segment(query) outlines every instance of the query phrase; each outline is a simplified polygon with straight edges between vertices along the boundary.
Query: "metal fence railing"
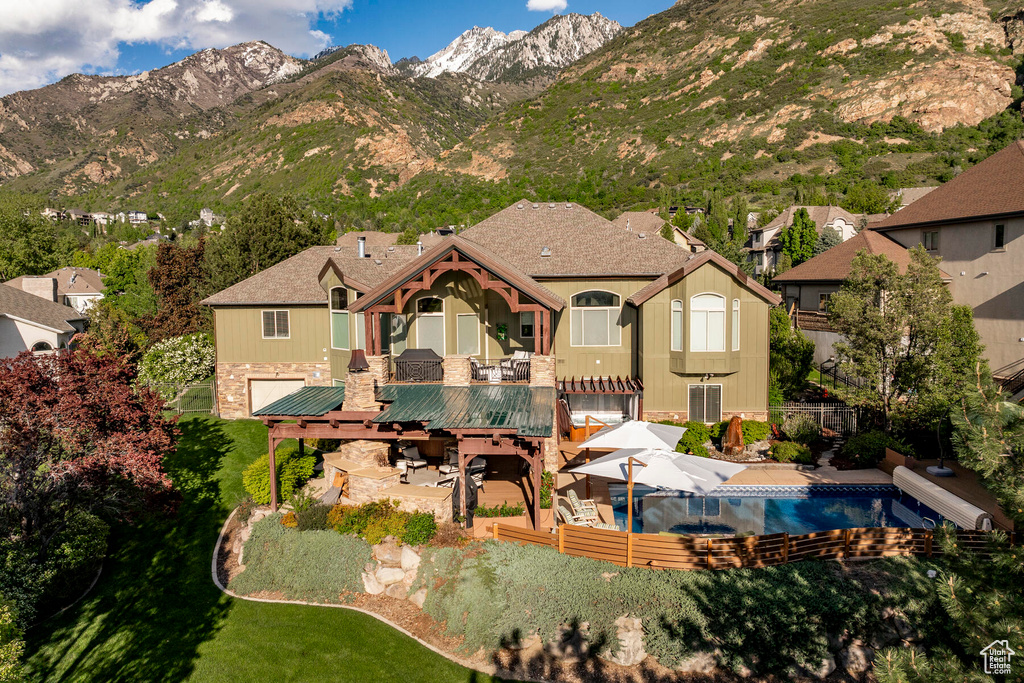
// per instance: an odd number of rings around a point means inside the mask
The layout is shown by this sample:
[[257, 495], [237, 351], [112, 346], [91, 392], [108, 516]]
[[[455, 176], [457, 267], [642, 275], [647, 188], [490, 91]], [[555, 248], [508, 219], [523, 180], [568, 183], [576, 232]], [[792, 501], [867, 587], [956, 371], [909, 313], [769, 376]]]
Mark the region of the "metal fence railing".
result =
[[858, 430], [858, 412], [856, 408], [842, 404], [830, 403], [813, 403], [788, 402], [769, 406], [769, 421], [780, 425], [789, 417], [796, 414], [805, 414], [811, 416], [822, 428], [844, 435], [856, 434]]
[[203, 381], [189, 384], [152, 384], [148, 387], [157, 393], [165, 400], [165, 408], [179, 415], [186, 414], [212, 414], [216, 412], [215, 387], [215, 380], [211, 378]]

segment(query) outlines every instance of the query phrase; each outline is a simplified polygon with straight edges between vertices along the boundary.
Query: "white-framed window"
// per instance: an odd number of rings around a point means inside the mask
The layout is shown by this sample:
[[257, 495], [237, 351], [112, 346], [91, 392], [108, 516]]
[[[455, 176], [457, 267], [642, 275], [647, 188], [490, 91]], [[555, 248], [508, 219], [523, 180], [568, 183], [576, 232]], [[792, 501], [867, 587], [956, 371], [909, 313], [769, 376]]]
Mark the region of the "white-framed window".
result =
[[725, 351], [725, 304], [726, 300], [724, 296], [712, 293], [702, 293], [692, 297], [690, 306], [691, 352], [708, 352]]
[[266, 310], [262, 312], [262, 335], [264, 339], [290, 339], [289, 310]]
[[671, 300], [671, 328], [670, 349], [673, 351], [683, 351], [683, 304], [682, 300]]
[[530, 311], [519, 312], [520, 334], [520, 338], [533, 338], [535, 333], [535, 312]]
[[732, 306], [732, 350], [736, 351], [740, 350], [740, 299], [734, 299]]
[[925, 249], [930, 251], [938, 249], [939, 235], [939, 231], [926, 231], [922, 233], [922, 243]]
[[476, 314], [471, 313], [469, 314], [457, 314], [456, 319], [457, 327], [456, 332], [457, 340], [457, 353], [461, 355], [466, 355], [475, 356], [480, 354], [480, 325], [479, 320]]
[[430, 348], [441, 356], [445, 356], [445, 328], [444, 305], [443, 298], [428, 296], [417, 299], [416, 304], [416, 339], [417, 348], [421, 349]]
[[688, 406], [688, 420], [709, 423], [715, 423], [721, 421], [721, 404], [722, 384], [690, 384], [688, 388], [689, 401]]
[[621, 327], [619, 323], [621, 298], [616, 293], [599, 290], [592, 290], [575, 294], [571, 298], [570, 323], [570, 346], [621, 346]]
[[330, 291], [331, 329], [331, 345], [333, 349], [346, 350], [351, 349], [350, 337], [349, 314], [347, 310], [347, 303], [348, 293], [345, 287], [334, 287]]
[[32, 345], [31, 350], [35, 354], [43, 353], [53, 352], [53, 347], [48, 341], [42, 340], [44, 341], [39, 341]]

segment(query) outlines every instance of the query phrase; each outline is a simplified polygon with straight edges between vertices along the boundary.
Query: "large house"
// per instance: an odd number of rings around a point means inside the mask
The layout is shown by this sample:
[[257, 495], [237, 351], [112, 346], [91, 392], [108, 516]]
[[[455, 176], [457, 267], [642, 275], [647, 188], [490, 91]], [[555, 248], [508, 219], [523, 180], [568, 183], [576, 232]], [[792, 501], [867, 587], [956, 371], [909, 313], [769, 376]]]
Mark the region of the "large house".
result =
[[445, 459], [462, 474], [476, 457], [488, 457], [488, 472], [519, 482], [516, 463], [525, 460], [530, 472], [534, 524], [538, 523], [541, 471], [558, 469], [558, 439], [589, 419], [609, 423], [631, 418], [715, 421], [734, 415], [764, 420], [767, 416], [769, 308], [780, 299], [747, 276], [738, 267], [712, 251], [689, 253], [657, 235], [627, 231], [575, 203], [536, 204], [522, 200], [459, 234], [430, 238], [415, 246], [398, 245], [379, 233], [348, 233], [337, 245], [311, 248], [203, 301], [214, 311], [217, 357], [217, 395], [222, 417], [259, 416], [268, 426], [270, 452], [284, 438], [342, 438], [341, 452], [324, 456], [330, 482], [356, 502], [385, 497], [451, 517], [450, 493], [400, 483], [400, 470], [385, 466], [395, 440], [414, 442], [421, 453]]
[[789, 207], [762, 228], [752, 230], [748, 243], [748, 250], [750, 257], [755, 263], [755, 273], [759, 275], [766, 272], [772, 272], [777, 264], [782, 251], [780, 236], [783, 230], [793, 225], [795, 215], [801, 209], [806, 210], [809, 217], [814, 223], [819, 236], [826, 227], [830, 227], [837, 231], [843, 241], [853, 238], [860, 226], [861, 218], [839, 207], [833, 206], [805, 206], [795, 205]]
[[997, 378], [1010, 378], [1024, 368], [1024, 210], [1024, 143], [1019, 140], [871, 227], [907, 247], [922, 244], [932, 254], [942, 258], [942, 268], [952, 277], [951, 290], [955, 303], [970, 305], [974, 310], [975, 325], [986, 348], [986, 355]]
[[46, 353], [66, 348], [75, 334], [84, 330], [85, 316], [77, 310], [56, 302], [57, 292], [56, 279], [45, 278], [26, 278], [23, 282], [24, 288], [0, 286], [0, 358], [13, 357], [26, 350], [36, 353]]
[[55, 280], [57, 293], [55, 301], [84, 313], [99, 300], [103, 298], [104, 287], [102, 274], [97, 270], [86, 268], [64, 267], [38, 277], [22, 276], [13, 279], [3, 284], [25, 290], [26, 284], [33, 293], [43, 290], [49, 292], [52, 287], [50, 283], [39, 285], [39, 280]]
[[353, 349], [364, 349], [369, 356], [388, 355], [392, 366], [406, 349], [430, 349], [447, 363], [451, 356], [472, 358], [473, 382], [501, 382], [500, 371], [492, 369], [516, 356], [549, 356], [552, 360], [548, 382], [633, 380], [636, 391], [610, 393], [599, 388], [567, 396], [572, 417], [617, 420], [643, 411], [644, 416], [713, 421], [735, 414], [764, 418], [767, 410], [768, 350], [768, 308], [779, 299], [715, 252], [689, 253], [653, 234], [629, 232], [576, 204], [536, 204], [523, 200], [453, 237], [430, 236], [427, 245], [395, 245], [393, 235], [382, 233], [346, 233], [335, 246], [311, 248], [205, 300], [215, 315], [219, 411], [225, 417], [244, 417], [303, 386], [344, 384]]

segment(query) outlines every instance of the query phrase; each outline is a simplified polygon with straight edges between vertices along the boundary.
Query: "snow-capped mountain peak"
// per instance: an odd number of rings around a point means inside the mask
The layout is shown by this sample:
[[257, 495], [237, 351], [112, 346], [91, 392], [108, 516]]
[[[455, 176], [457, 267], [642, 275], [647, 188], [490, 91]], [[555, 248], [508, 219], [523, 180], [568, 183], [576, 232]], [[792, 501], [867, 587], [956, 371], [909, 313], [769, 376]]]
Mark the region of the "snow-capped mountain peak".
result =
[[434, 78], [446, 72], [463, 72], [475, 61], [484, 55], [525, 35], [526, 31], [517, 31], [507, 34], [490, 27], [474, 27], [463, 33], [447, 46], [415, 66], [413, 71], [416, 75]]

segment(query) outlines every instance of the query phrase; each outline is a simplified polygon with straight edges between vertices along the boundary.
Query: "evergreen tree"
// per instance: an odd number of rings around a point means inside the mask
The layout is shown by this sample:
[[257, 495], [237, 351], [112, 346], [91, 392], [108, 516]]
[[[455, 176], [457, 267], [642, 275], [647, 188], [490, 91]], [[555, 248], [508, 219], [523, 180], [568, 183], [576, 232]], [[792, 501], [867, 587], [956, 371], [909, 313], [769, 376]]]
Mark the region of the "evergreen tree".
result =
[[709, 195], [705, 217], [705, 221], [707, 234], [711, 242], [718, 244], [725, 240], [728, 234], [728, 221], [729, 217], [728, 210], [719, 189], [715, 188]]
[[789, 270], [794, 266], [791, 258], [787, 253], [783, 252], [778, 256], [774, 271], [775, 276], [781, 275]]
[[662, 227], [660, 231], [661, 237], [673, 243], [675, 239], [675, 235], [673, 227], [670, 223], [666, 221]]
[[842, 243], [842, 238], [839, 232], [830, 226], [825, 226], [822, 231], [815, 244], [813, 251], [814, 257]]
[[790, 256], [793, 266], [798, 265], [814, 256], [814, 247], [818, 239], [816, 226], [805, 208], [800, 208], [794, 213], [792, 224], [780, 232], [779, 239], [784, 253]]
[[815, 345], [798, 329], [794, 329], [785, 309], [779, 305], [770, 309], [770, 362], [769, 399], [771, 403], [776, 404], [794, 398], [806, 387], [808, 375], [812, 368]]
[[749, 207], [745, 197], [739, 195], [734, 198], [732, 205], [733, 225], [732, 238], [735, 243], [741, 247], [747, 242], [747, 220], [749, 211]]

